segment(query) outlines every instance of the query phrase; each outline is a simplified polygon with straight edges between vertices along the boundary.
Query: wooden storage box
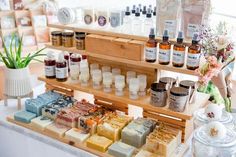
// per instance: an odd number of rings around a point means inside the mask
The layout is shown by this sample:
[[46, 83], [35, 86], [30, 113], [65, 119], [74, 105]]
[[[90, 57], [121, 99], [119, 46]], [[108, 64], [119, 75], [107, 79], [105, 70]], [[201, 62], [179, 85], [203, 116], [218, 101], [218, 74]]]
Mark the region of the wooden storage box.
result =
[[92, 53], [100, 54], [105, 55], [122, 58], [132, 60], [139, 61], [143, 60], [144, 42], [142, 41], [133, 40], [121, 38], [112, 37], [97, 35], [93, 35], [91, 34], [86, 36], [86, 44], [85, 48], [87, 52]]

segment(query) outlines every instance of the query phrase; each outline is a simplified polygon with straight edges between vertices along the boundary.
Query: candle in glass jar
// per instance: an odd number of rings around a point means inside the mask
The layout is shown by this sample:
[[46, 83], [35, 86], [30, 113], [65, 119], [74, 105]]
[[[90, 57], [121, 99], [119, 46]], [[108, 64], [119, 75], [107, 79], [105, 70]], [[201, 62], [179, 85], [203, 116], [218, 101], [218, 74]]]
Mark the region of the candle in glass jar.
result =
[[111, 71], [111, 67], [109, 66], [102, 66], [102, 70], [103, 74], [105, 72], [110, 72]]
[[110, 72], [104, 72], [103, 75], [103, 86], [104, 92], [111, 92], [112, 77], [112, 73]]
[[145, 75], [138, 75], [137, 77], [139, 80], [139, 87], [140, 85], [139, 90], [139, 95], [141, 96], [145, 96], [146, 94], [147, 79], [147, 76]]
[[131, 78], [129, 81], [129, 95], [130, 99], [138, 99], [139, 84], [139, 79], [137, 78]]
[[126, 78], [126, 83], [129, 84], [129, 80], [132, 78], [136, 78], [136, 72], [132, 71], [127, 71]]
[[84, 68], [80, 68], [80, 74], [79, 79], [82, 87], [83, 86], [88, 86], [89, 76], [89, 68], [85, 67]]
[[70, 73], [71, 81], [75, 83], [77, 83], [79, 78], [79, 69], [77, 65], [71, 65], [70, 68]]
[[123, 96], [124, 95], [123, 90], [125, 86], [125, 76], [121, 75], [116, 75], [115, 78], [115, 87], [116, 89], [115, 94], [118, 96]]
[[117, 75], [120, 75], [121, 73], [121, 69], [117, 68], [112, 68], [112, 80], [114, 84], [115, 80], [115, 76]]
[[102, 74], [101, 70], [97, 69], [95, 70], [94, 70], [92, 74], [93, 86], [94, 89], [100, 89], [101, 88], [100, 84], [102, 80]]

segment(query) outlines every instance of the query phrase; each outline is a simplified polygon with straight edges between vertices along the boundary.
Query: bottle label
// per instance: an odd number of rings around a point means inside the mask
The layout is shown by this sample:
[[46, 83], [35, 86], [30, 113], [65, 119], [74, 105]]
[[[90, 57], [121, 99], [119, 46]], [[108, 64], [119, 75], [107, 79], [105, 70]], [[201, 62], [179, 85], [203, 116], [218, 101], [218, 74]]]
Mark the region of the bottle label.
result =
[[45, 75], [48, 76], [55, 76], [55, 66], [45, 66]]
[[194, 67], [198, 67], [199, 66], [200, 58], [200, 53], [196, 54], [188, 53], [187, 58], [187, 66]]
[[167, 31], [168, 29], [169, 37], [171, 38], [175, 38], [176, 32], [176, 21], [174, 20], [165, 20], [164, 27]]
[[184, 64], [185, 58], [185, 52], [183, 51], [178, 51], [174, 50], [173, 53], [173, 63], [182, 64]]
[[197, 24], [190, 24], [189, 22], [187, 29], [187, 37], [192, 38], [195, 32], [196, 33], [198, 31], [199, 27]]
[[70, 61], [70, 66], [78, 66], [79, 69], [80, 62], [76, 62]]
[[156, 47], [152, 48], [150, 47], [146, 47], [145, 50], [145, 59], [150, 60], [156, 60], [156, 51], [157, 51]]
[[160, 49], [159, 52], [159, 62], [169, 62], [170, 60], [170, 50]]
[[62, 68], [56, 68], [56, 78], [62, 79], [67, 78], [68, 74], [68, 68], [66, 67]]

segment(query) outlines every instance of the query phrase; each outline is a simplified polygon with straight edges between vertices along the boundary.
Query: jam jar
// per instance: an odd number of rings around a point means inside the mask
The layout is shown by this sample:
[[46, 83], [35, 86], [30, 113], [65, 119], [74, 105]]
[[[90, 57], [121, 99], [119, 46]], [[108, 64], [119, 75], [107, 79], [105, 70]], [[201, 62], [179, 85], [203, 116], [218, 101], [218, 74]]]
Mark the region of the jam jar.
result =
[[73, 47], [74, 37], [74, 32], [63, 32], [62, 35], [62, 46], [67, 47]]
[[170, 89], [169, 102], [169, 109], [170, 109], [177, 112], [183, 112], [185, 109], [188, 99], [189, 95], [188, 97], [188, 90], [182, 87], [173, 87]]
[[85, 33], [83, 32], [78, 32], [74, 33], [76, 34], [75, 38], [76, 40], [75, 45], [76, 43], [76, 49], [80, 50], [84, 50], [85, 48]]
[[[196, 129], [201, 126], [210, 122], [207, 117], [206, 113], [205, 112], [205, 108], [201, 108], [194, 112], [194, 129]], [[222, 115], [220, 119], [219, 118], [219, 122], [220, 122], [228, 128], [230, 129], [234, 129], [235, 126], [233, 116], [229, 113], [224, 110], [222, 110]]]
[[61, 53], [58, 58], [57, 62], [56, 63], [56, 77], [57, 81], [58, 81], [62, 82], [67, 81], [68, 75], [68, 69], [66, 60], [64, 58], [64, 53]]
[[166, 104], [167, 98], [167, 94], [166, 85], [162, 83], [152, 83], [151, 86], [151, 100], [150, 98], [151, 102], [150, 100], [151, 105], [159, 107], [164, 107]]
[[181, 82], [180, 80], [179, 86], [185, 88], [189, 90], [191, 86], [191, 96], [193, 92], [194, 91], [196, 82], [189, 80], [182, 80]]
[[[233, 130], [226, 128], [225, 130], [224, 137], [223, 137], [219, 139], [211, 138], [213, 137], [209, 136], [209, 129], [207, 124], [205, 125], [204, 125], [194, 131], [192, 143], [192, 152], [194, 157], [235, 157], [236, 155], [236, 134]], [[219, 130], [214, 131], [214, 129], [212, 133], [217, 133], [218, 131]]]
[[172, 85], [176, 84], [176, 79], [171, 77], [161, 77], [159, 81], [161, 83], [167, 84], [171, 84], [172, 82]]
[[62, 46], [62, 32], [60, 31], [55, 31], [51, 32], [51, 37], [52, 45], [55, 46]]
[[56, 61], [54, 56], [52, 52], [50, 50], [47, 54], [47, 56], [44, 60], [45, 76], [47, 78], [56, 78], [55, 68], [56, 64]]

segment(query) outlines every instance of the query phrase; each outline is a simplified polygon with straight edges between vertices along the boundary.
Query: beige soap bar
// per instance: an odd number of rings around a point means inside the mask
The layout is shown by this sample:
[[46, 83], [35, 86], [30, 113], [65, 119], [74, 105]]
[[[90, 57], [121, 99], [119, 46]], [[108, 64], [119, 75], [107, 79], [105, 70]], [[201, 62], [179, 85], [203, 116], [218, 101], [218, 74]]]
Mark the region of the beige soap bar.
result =
[[86, 143], [87, 145], [87, 147], [94, 149], [101, 152], [106, 152], [108, 148], [112, 143], [112, 141], [104, 137], [96, 135], [91, 136], [89, 139], [88, 139]]
[[158, 155], [145, 150], [142, 150], [138, 152], [138, 155], [137, 153], [135, 157], [163, 157]]
[[35, 128], [40, 130], [41, 131], [42, 131], [49, 125], [53, 123], [53, 121], [51, 119], [45, 118], [41, 116], [38, 117], [31, 120], [31, 125]]
[[85, 140], [89, 138], [90, 134], [91, 133], [85, 133], [83, 130], [75, 128], [73, 128], [71, 129], [65, 133], [65, 138], [74, 142], [81, 143], [85, 141]]
[[111, 125], [113, 124], [107, 123], [105, 121], [105, 123], [98, 125], [97, 130], [98, 135], [104, 136], [105, 137], [113, 141], [116, 141], [120, 139], [121, 130], [122, 128], [116, 125]]
[[62, 125], [58, 125], [54, 123], [49, 125], [45, 128], [45, 132], [46, 132], [52, 135], [59, 137], [62, 137], [66, 134], [64, 133], [70, 129], [71, 128], [66, 127]]

